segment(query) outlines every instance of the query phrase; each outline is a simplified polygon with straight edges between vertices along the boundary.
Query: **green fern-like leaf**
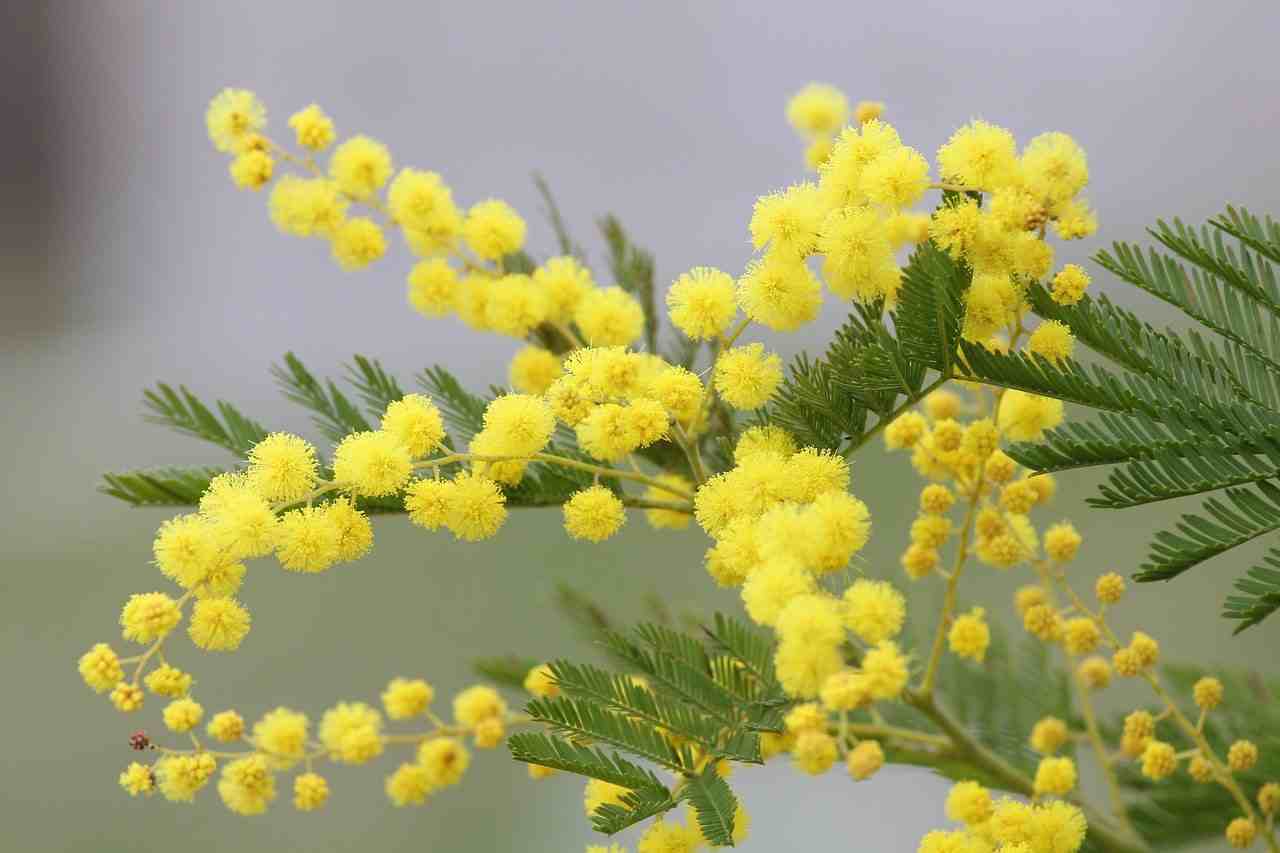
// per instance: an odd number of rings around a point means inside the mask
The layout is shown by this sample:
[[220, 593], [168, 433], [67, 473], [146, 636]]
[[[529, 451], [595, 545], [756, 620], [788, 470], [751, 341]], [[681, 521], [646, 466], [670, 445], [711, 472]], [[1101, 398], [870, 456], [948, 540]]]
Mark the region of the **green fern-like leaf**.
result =
[[642, 821], [675, 808], [679, 803], [668, 792], [646, 788], [624, 792], [621, 804], [606, 803], [598, 806], [591, 816], [592, 825], [596, 831], [609, 835], [615, 834]]
[[695, 771], [696, 759], [686, 746], [675, 746], [654, 727], [608, 710], [592, 701], [561, 696], [553, 698], [535, 698], [527, 704], [526, 711], [533, 720], [547, 724], [556, 732], [569, 736], [603, 742], [678, 773], [689, 773]]
[[148, 470], [102, 474], [104, 482], [99, 491], [120, 499], [134, 506], [191, 506], [196, 505], [212, 479], [219, 474], [224, 473], [225, 469], [204, 467], [198, 468], [178, 468], [171, 467]]
[[701, 773], [689, 779], [681, 791], [681, 796], [693, 806], [701, 833], [712, 846], [734, 846], [733, 837], [737, 800], [726, 781], [718, 774], [712, 765]]
[[371, 425], [359, 410], [331, 379], [321, 383], [293, 353], [285, 353], [283, 365], [273, 366], [272, 373], [282, 391], [289, 400], [309, 410], [316, 426], [329, 441], [336, 443], [352, 433], [372, 430]]
[[567, 740], [537, 732], [517, 732], [508, 737], [508, 747], [515, 760], [552, 768], [600, 780], [631, 789], [662, 791], [665, 796], [668, 790], [654, 773], [615, 754], [606, 753], [599, 749], [577, 744]]
[[144, 391], [144, 404], [147, 410], [146, 420], [163, 425], [182, 433], [214, 443], [241, 457], [246, 456], [251, 447], [268, 434], [260, 424], [244, 415], [228, 402], [218, 400], [212, 409], [183, 385], [176, 389], [164, 383], [158, 383], [155, 389]]
[[403, 398], [405, 394], [396, 379], [385, 371], [379, 361], [359, 355], [355, 355], [351, 364], [347, 366], [348, 379], [355, 388], [371, 417], [380, 419], [388, 405]]

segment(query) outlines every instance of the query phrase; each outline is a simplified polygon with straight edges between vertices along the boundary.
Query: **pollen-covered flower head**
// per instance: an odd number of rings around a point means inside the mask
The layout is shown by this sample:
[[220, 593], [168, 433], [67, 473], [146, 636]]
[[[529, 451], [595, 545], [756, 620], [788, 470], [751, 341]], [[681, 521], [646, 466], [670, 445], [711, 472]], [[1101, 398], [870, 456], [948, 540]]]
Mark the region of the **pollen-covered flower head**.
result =
[[550, 306], [546, 293], [530, 276], [519, 274], [504, 275], [492, 283], [488, 290], [484, 310], [486, 328], [499, 334], [523, 339], [548, 318]]
[[997, 422], [1006, 438], [1016, 441], [1033, 441], [1039, 439], [1045, 430], [1054, 428], [1062, 423], [1064, 406], [1061, 400], [1037, 395], [1009, 388], [1001, 397]]
[[634, 296], [617, 286], [592, 290], [579, 303], [574, 314], [574, 320], [589, 345], [595, 347], [627, 346], [641, 337], [644, 326], [644, 310]]
[[764, 258], [750, 263], [737, 285], [737, 300], [748, 318], [777, 331], [793, 331], [815, 319], [821, 307], [822, 295], [820, 283], [802, 260], [786, 253], [771, 251]]
[[760, 197], [755, 204], [749, 227], [754, 248], [759, 251], [768, 246], [771, 254], [777, 254], [794, 259], [801, 259], [815, 251], [819, 230], [827, 211], [816, 185], [806, 182], [789, 187], [785, 190]]
[[332, 234], [331, 247], [331, 255], [343, 270], [352, 271], [364, 268], [381, 257], [385, 253], [387, 246], [385, 234], [377, 223], [366, 217], [354, 217], [344, 221]]
[[590, 270], [574, 257], [560, 256], [549, 259], [532, 273], [533, 281], [544, 291], [549, 307], [549, 319], [558, 322], [566, 322], [571, 319], [581, 301], [595, 286]]
[[990, 630], [986, 622], [983, 608], [978, 607], [967, 613], [957, 616], [948, 633], [948, 644], [952, 652], [958, 656], [981, 663], [990, 644]]
[[762, 344], [754, 343], [729, 349], [721, 355], [715, 365], [715, 387], [725, 401], [734, 408], [743, 409], [760, 408], [767, 402], [782, 380], [781, 358], [774, 354], [766, 353]]
[[861, 190], [869, 201], [896, 210], [909, 207], [919, 201], [929, 186], [929, 163], [916, 149], [905, 146], [898, 146], [882, 153], [865, 166], [861, 175]]
[[881, 213], [871, 206], [835, 208], [823, 221], [817, 248], [824, 258], [822, 270], [829, 287], [840, 296], [867, 304], [881, 298], [890, 298], [896, 291], [899, 273]]
[[251, 621], [249, 612], [233, 598], [209, 598], [195, 601], [187, 631], [195, 645], [208, 651], [227, 651], [236, 649], [249, 631]]
[[786, 118], [797, 131], [810, 135], [830, 135], [835, 133], [847, 122], [849, 115], [849, 105], [846, 96], [838, 89], [828, 84], [809, 83], [791, 97], [786, 106]]
[[845, 591], [844, 596], [848, 625], [863, 642], [872, 645], [896, 637], [901, 630], [906, 613], [905, 598], [888, 582], [859, 579]]
[[132, 595], [124, 606], [120, 618], [120, 622], [125, 639], [141, 643], [148, 643], [168, 634], [181, 620], [181, 614], [177, 602], [164, 593], [154, 592], [150, 593]]
[[164, 756], [155, 764], [154, 773], [158, 788], [166, 799], [176, 802], [192, 802], [196, 793], [206, 785], [216, 770], [216, 760], [206, 752], [197, 754], [172, 754]]
[[359, 764], [367, 762], [381, 753], [383, 749], [381, 734], [382, 721], [381, 714], [375, 709], [361, 702], [340, 702], [323, 714], [318, 729], [318, 737], [333, 759], [344, 763]]
[[519, 393], [541, 395], [546, 393], [553, 383], [563, 375], [561, 358], [549, 350], [530, 344], [518, 351], [509, 363], [508, 376], [511, 387]]
[[326, 570], [339, 560], [340, 552], [340, 538], [341, 532], [324, 506], [307, 506], [283, 513], [280, 519], [276, 555], [282, 567], [291, 571], [315, 573]]
[[718, 337], [726, 332], [736, 313], [737, 307], [734, 301], [734, 282], [731, 276], [717, 269], [709, 267], [696, 267], [677, 278], [666, 293], [666, 302], [672, 323], [693, 341]]
[[111, 689], [124, 678], [124, 674], [118, 656], [107, 643], [97, 643], [80, 658], [78, 664], [79, 673], [86, 684], [96, 692], [101, 693]]
[[1070, 358], [1074, 349], [1075, 339], [1069, 327], [1060, 321], [1046, 320], [1039, 325], [1026, 342], [1028, 352], [1054, 363]]
[[506, 497], [493, 480], [483, 476], [463, 472], [454, 477], [446, 525], [455, 536], [465, 541], [476, 541], [494, 536], [507, 517]]
[[314, 103], [290, 116], [287, 124], [295, 131], [296, 141], [301, 146], [315, 152], [323, 151], [333, 142], [335, 135], [333, 122], [318, 105]]
[[209, 103], [205, 116], [207, 133], [218, 151], [233, 152], [241, 139], [264, 128], [266, 123], [266, 109], [254, 93], [243, 89], [227, 88], [218, 93]]
[[483, 419], [484, 429], [494, 435], [498, 446], [502, 447], [504, 455], [521, 456], [530, 456], [543, 450], [555, 428], [555, 416], [550, 406], [539, 397], [528, 394], [506, 394], [498, 397], [488, 404]]
[[462, 233], [468, 247], [482, 260], [497, 261], [523, 247], [526, 231], [526, 224], [522, 217], [506, 202], [495, 199], [488, 199], [477, 203], [470, 208], [465, 219]]
[[343, 196], [336, 182], [320, 178], [302, 178], [287, 174], [275, 182], [268, 203], [270, 218], [281, 232], [302, 237], [320, 236], [329, 237], [335, 234], [345, 220], [349, 201]]
[[264, 715], [253, 727], [252, 738], [255, 748], [268, 757], [274, 767], [285, 770], [304, 757], [307, 749], [309, 722], [305, 714], [283, 707], [278, 707]]
[[572, 538], [600, 542], [616, 533], [625, 522], [625, 509], [620, 499], [609, 489], [600, 485], [594, 485], [573, 494], [563, 507], [565, 529]]
[[1072, 137], [1060, 132], [1047, 132], [1034, 137], [1026, 146], [1021, 157], [1021, 175], [1023, 183], [1030, 192], [1050, 203], [1062, 202], [1074, 197], [1088, 184], [1089, 172], [1085, 153]]
[[329, 175], [344, 193], [358, 200], [371, 200], [390, 177], [393, 169], [390, 152], [385, 145], [367, 136], [358, 135], [343, 142], [333, 151], [329, 161]]
[[300, 499], [315, 486], [318, 474], [318, 465], [314, 447], [300, 437], [285, 433], [272, 433], [252, 447], [248, 455], [249, 466], [247, 472], [253, 487], [267, 500], [292, 502]]
[[944, 180], [956, 182], [970, 188], [993, 190], [1010, 183], [1017, 178], [1018, 164], [1016, 141], [1008, 130], [981, 120], [974, 120], [956, 131], [939, 150], [937, 156], [940, 172]]
[[333, 467], [335, 480], [348, 486], [355, 494], [373, 497], [393, 494], [401, 489], [413, 473], [409, 451], [396, 435], [385, 430], [351, 433], [334, 450]]
[[451, 190], [438, 173], [411, 168], [403, 168], [387, 188], [387, 207], [395, 223], [410, 231], [429, 232], [444, 229], [456, 232], [460, 221], [460, 214], [453, 200]]

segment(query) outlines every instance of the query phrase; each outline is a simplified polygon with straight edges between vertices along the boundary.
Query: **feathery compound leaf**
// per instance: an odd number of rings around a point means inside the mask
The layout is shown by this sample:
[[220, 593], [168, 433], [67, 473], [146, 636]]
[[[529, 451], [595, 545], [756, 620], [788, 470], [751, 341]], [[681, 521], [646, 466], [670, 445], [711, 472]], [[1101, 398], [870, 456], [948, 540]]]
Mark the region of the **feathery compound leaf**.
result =
[[957, 345], [962, 314], [961, 297], [969, 281], [969, 272], [929, 242], [917, 247], [903, 271], [898, 305], [894, 313], [894, 326], [906, 356], [947, 374], [951, 373]]
[[1260, 622], [1280, 608], [1280, 549], [1271, 548], [1263, 559], [1265, 564], [1251, 568], [1245, 577], [1235, 580], [1234, 587], [1240, 594], [1227, 596], [1224, 603], [1223, 616], [1241, 621], [1234, 631], [1238, 633]]
[[616, 215], [609, 214], [597, 222], [607, 246], [610, 270], [617, 285], [634, 295], [640, 302], [645, 318], [645, 338], [647, 351], [653, 353], [658, 351], [657, 343], [658, 317], [655, 301], [655, 267], [652, 253], [634, 245]]
[[557, 769], [607, 782], [634, 790], [655, 790], [667, 794], [667, 789], [652, 772], [628, 761], [615, 753], [607, 754], [601, 750], [537, 732], [516, 732], [508, 737], [508, 747], [515, 760]]
[[1268, 482], [1259, 482], [1252, 489], [1232, 488], [1225, 491], [1223, 500], [1215, 497], [1205, 501], [1203, 508], [1207, 515], [1185, 514], [1172, 531], [1158, 533], [1148, 558], [1133, 577], [1139, 581], [1167, 580], [1208, 559], [1280, 528], [1280, 488]]
[[544, 176], [536, 172], [533, 175], [533, 181], [545, 206], [543, 211], [556, 237], [559, 249], [562, 255], [575, 256], [579, 261], [584, 261], [586, 256], [585, 250], [573, 240], [557, 203]]
[[483, 428], [483, 417], [485, 409], [492, 398], [481, 397], [468, 392], [450, 372], [438, 364], [421, 372], [417, 378], [418, 385], [431, 396], [441, 411], [443, 419], [460, 445], [464, 445]]
[[214, 443], [243, 458], [254, 445], [268, 434], [260, 424], [245, 416], [229, 403], [219, 400], [215, 405], [221, 420], [185, 386], [179, 386], [177, 390], [164, 383], [158, 383], [155, 390], [144, 390], [144, 404], [149, 413], [144, 418], [150, 422], [167, 426], [179, 432]]
[[645, 788], [626, 792], [622, 796], [622, 805], [607, 803], [598, 806], [591, 816], [592, 825], [595, 830], [608, 835], [612, 835], [646, 819], [670, 810], [677, 805], [677, 801], [664, 789]]
[[346, 366], [349, 380], [356, 389], [371, 417], [380, 420], [388, 405], [403, 398], [405, 394], [394, 377], [386, 373], [379, 361], [354, 354], [352, 364]]
[[702, 835], [714, 846], [734, 846], [733, 835], [737, 801], [727, 782], [718, 774], [713, 762], [699, 774], [689, 779], [680, 792], [681, 798], [687, 800], [694, 808]]
[[714, 628], [704, 629], [716, 646], [742, 664], [762, 683], [771, 686], [776, 685], [774, 662], [775, 643], [768, 633], [751, 627], [739, 619], [716, 612], [714, 619]]
[[195, 506], [213, 478], [226, 470], [208, 467], [194, 468], [182, 468], [170, 467], [147, 470], [103, 474], [104, 485], [99, 487], [99, 491], [120, 499], [134, 506]]
[[520, 690], [524, 690], [524, 681], [530, 670], [539, 664], [538, 660], [514, 654], [510, 654], [503, 657], [481, 658], [472, 661], [472, 669], [479, 675], [500, 685]]
[[561, 696], [553, 698], [534, 698], [526, 706], [526, 712], [536, 721], [546, 723], [559, 733], [601, 741], [679, 773], [693, 772], [697, 763], [690, 750], [685, 746], [675, 747], [658, 731], [644, 724], [607, 710], [590, 701]]
[[359, 411], [331, 380], [323, 383], [316, 379], [297, 357], [292, 352], [284, 354], [284, 366], [277, 365], [272, 367], [272, 374], [287, 398], [311, 411], [313, 421], [325, 437], [336, 444], [351, 433], [372, 430], [370, 424]]
[[1171, 454], [1160, 456], [1148, 461], [1137, 461], [1112, 470], [1106, 483], [1100, 487], [1101, 496], [1087, 499], [1090, 505], [1105, 508], [1125, 508], [1280, 478], [1280, 457], [1270, 456], [1264, 459], [1254, 455], [1232, 455], [1206, 449], [1199, 453]]

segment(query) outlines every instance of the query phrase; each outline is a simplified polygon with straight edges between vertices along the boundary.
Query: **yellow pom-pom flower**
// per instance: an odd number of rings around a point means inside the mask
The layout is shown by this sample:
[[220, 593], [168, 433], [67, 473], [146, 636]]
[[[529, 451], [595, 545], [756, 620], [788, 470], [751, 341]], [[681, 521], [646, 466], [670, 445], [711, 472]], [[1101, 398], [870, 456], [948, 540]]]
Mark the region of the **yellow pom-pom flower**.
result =
[[1258, 747], [1252, 741], [1240, 739], [1232, 743], [1228, 751], [1227, 760], [1228, 767], [1234, 772], [1243, 772], [1252, 769], [1257, 762], [1259, 754]]
[[595, 485], [575, 493], [563, 506], [564, 526], [571, 537], [599, 543], [616, 533], [625, 522], [625, 509], [621, 501], [613, 492], [604, 486]]
[[1037, 441], [1044, 431], [1058, 426], [1063, 420], [1063, 402], [1059, 400], [1011, 389], [1002, 394], [997, 422], [1005, 437], [1017, 441]]
[[776, 354], [766, 354], [762, 344], [755, 343], [728, 350], [721, 355], [715, 365], [715, 387], [725, 401], [736, 409], [754, 409], [763, 406], [770, 398], [782, 380], [781, 360]]
[[830, 135], [835, 133], [848, 121], [849, 109], [847, 98], [840, 90], [828, 84], [818, 83], [809, 83], [789, 99], [786, 109], [787, 119], [797, 131], [810, 135]]
[[1105, 604], [1114, 604], [1120, 601], [1125, 591], [1125, 581], [1119, 574], [1112, 572], [1100, 576], [1095, 583], [1095, 594], [1099, 601]]
[[1027, 340], [1027, 349], [1030, 353], [1055, 363], [1071, 357], [1076, 342], [1067, 324], [1054, 320], [1046, 320], [1041, 323]]
[[422, 315], [430, 317], [438, 317], [446, 315], [455, 308], [460, 285], [457, 273], [443, 258], [431, 258], [419, 262], [412, 268], [408, 277], [408, 299], [412, 307]]
[[390, 177], [393, 169], [391, 155], [385, 145], [367, 136], [359, 135], [342, 142], [332, 153], [329, 163], [329, 175], [342, 191], [351, 197], [360, 200], [371, 200]]
[[163, 710], [163, 720], [166, 727], [175, 732], [188, 732], [198, 726], [203, 716], [203, 709], [200, 704], [188, 698], [182, 698], [169, 703]]
[[233, 152], [242, 139], [263, 129], [266, 123], [266, 109], [254, 93], [248, 90], [227, 88], [223, 90], [211, 100], [205, 115], [207, 132], [218, 151]]
[[97, 643], [80, 658], [78, 664], [79, 673], [86, 684], [96, 692], [101, 693], [113, 688], [123, 679], [124, 673], [118, 656], [107, 643]]
[[388, 717], [397, 720], [409, 719], [425, 714], [434, 698], [435, 692], [433, 687], [423, 679], [393, 678], [383, 692], [381, 698]]
[[992, 190], [1010, 183], [1015, 179], [1018, 168], [1016, 145], [1013, 135], [1005, 129], [980, 120], [976, 120], [957, 130], [936, 154], [943, 180], [956, 182], [970, 188]]
[[385, 431], [368, 431], [349, 434], [335, 449], [332, 463], [335, 480], [348, 486], [355, 494], [373, 497], [394, 494], [404, 486], [412, 474], [412, 465], [408, 448], [394, 435]]
[[305, 756], [307, 750], [309, 722], [305, 714], [283, 707], [279, 707], [265, 714], [253, 727], [252, 740], [256, 749], [271, 759], [273, 766], [283, 769], [290, 767]]
[[168, 664], [162, 664], [149, 673], [144, 680], [146, 687], [155, 694], [172, 698], [181, 698], [187, 694], [193, 682], [193, 678], [190, 674]]
[[847, 757], [847, 769], [854, 781], [862, 781], [870, 778], [883, 766], [885, 759], [883, 749], [878, 741], [872, 740], [862, 740], [849, 753]]
[[1030, 747], [1043, 755], [1051, 755], [1055, 753], [1065, 745], [1069, 739], [1070, 734], [1066, 723], [1057, 717], [1048, 716], [1039, 720], [1032, 729], [1029, 739]]
[[349, 271], [360, 270], [384, 255], [387, 247], [386, 238], [380, 226], [372, 220], [364, 217], [357, 217], [346, 220], [338, 227], [332, 236], [331, 249], [332, 256], [342, 269]]
[[795, 330], [817, 318], [822, 302], [821, 284], [801, 259], [786, 253], [772, 251], [761, 260], [752, 261], [738, 283], [737, 300], [748, 318], [772, 329], [787, 332]]
[[508, 371], [509, 382], [516, 391], [525, 394], [541, 395], [546, 393], [553, 383], [563, 375], [561, 359], [550, 351], [541, 347], [531, 345], [523, 348], [512, 358]]
[[239, 188], [257, 191], [270, 182], [274, 172], [274, 161], [268, 154], [262, 151], [253, 150], [239, 154], [231, 163], [229, 167], [229, 172], [234, 184]]
[[1074, 264], [1066, 264], [1053, 278], [1051, 284], [1051, 297], [1056, 304], [1068, 306], [1078, 303], [1083, 296], [1091, 280], [1087, 272], [1079, 266]]
[[335, 564], [340, 556], [341, 532], [325, 506], [306, 506], [283, 514], [280, 521], [276, 555], [282, 567], [290, 571], [314, 573], [326, 570]]
[[1070, 757], [1044, 757], [1038, 765], [1034, 781], [1034, 790], [1037, 795], [1049, 794], [1059, 796], [1064, 796], [1076, 787], [1077, 779], [1077, 770], [1074, 762]]
[[318, 810], [326, 804], [329, 796], [329, 787], [327, 781], [321, 776], [313, 772], [307, 772], [297, 776], [294, 781], [294, 795], [293, 802], [296, 809], [306, 812]]
[[297, 144], [314, 152], [323, 151], [331, 145], [335, 137], [334, 123], [317, 104], [312, 104], [293, 114], [288, 121], [289, 127], [294, 130]]
[[768, 246], [771, 255], [779, 255], [794, 259], [800, 259], [812, 253], [816, 247], [818, 233], [827, 212], [820, 198], [818, 187], [810, 182], [792, 186], [785, 190], [760, 197], [755, 204], [749, 226], [754, 248], [758, 251]]
[[457, 784], [462, 778], [470, 764], [470, 753], [460, 741], [450, 737], [436, 737], [423, 742], [418, 752], [418, 763], [426, 770], [428, 778], [433, 787], [439, 788]]
[[238, 741], [245, 735], [245, 722], [242, 716], [234, 710], [227, 710], [215, 714], [206, 726], [206, 730], [210, 737], [222, 742], [228, 743]]
[[155, 592], [132, 595], [124, 606], [119, 620], [125, 639], [140, 643], [148, 643], [166, 635], [181, 621], [181, 613], [176, 601], [162, 593]]
[[1215, 709], [1221, 705], [1224, 693], [1224, 687], [1222, 681], [1212, 676], [1205, 676], [1196, 681], [1193, 687], [1193, 698], [1196, 704], [1201, 710], [1208, 711]]
[[247, 474], [255, 489], [267, 500], [290, 502], [298, 501], [314, 488], [318, 474], [318, 464], [314, 448], [306, 441], [296, 436], [284, 433], [273, 433], [254, 445], [249, 452]]
[[734, 282], [731, 276], [717, 269], [706, 267], [696, 267], [677, 278], [666, 294], [666, 302], [672, 324], [692, 340], [700, 340], [714, 338], [725, 333], [732, 321], [737, 310], [734, 298]]
[[382, 717], [377, 710], [361, 702], [340, 702], [323, 714], [317, 731], [319, 739], [333, 760], [353, 764], [362, 764], [381, 754], [384, 745], [381, 735]]
[[975, 608], [968, 613], [957, 616], [948, 633], [948, 646], [955, 655], [981, 663], [990, 644], [990, 630], [986, 622], [983, 608]]
[[644, 312], [638, 301], [630, 294], [618, 287], [591, 290], [581, 301], [574, 312], [574, 319], [588, 344], [594, 347], [627, 346], [641, 337], [644, 326]]
[[269, 215], [276, 227], [284, 233], [302, 237], [320, 236], [331, 237], [345, 220], [348, 202], [335, 182], [324, 179], [307, 179], [287, 175], [275, 182], [268, 203]]
[[505, 520], [507, 513], [505, 496], [492, 479], [464, 472], [454, 478], [449, 498], [450, 504], [445, 524], [456, 537], [465, 541], [477, 541], [494, 536]]
[[906, 614], [905, 597], [888, 582], [859, 579], [844, 592], [844, 599], [847, 610], [847, 622], [850, 628], [865, 644], [874, 645], [897, 636], [901, 630]]
[[945, 803], [945, 812], [949, 819], [972, 826], [980, 824], [989, 819], [992, 813], [992, 799], [988, 789], [976, 781], [961, 781], [951, 787]]
[[508, 203], [495, 199], [489, 199], [473, 205], [468, 212], [463, 227], [462, 233], [468, 247], [482, 260], [499, 261], [507, 255], [517, 251], [523, 247], [526, 231], [526, 222]]
[[189, 636], [198, 647], [211, 651], [228, 651], [237, 649], [250, 628], [251, 619], [247, 610], [232, 598], [213, 598], [198, 600], [193, 608], [188, 629]]

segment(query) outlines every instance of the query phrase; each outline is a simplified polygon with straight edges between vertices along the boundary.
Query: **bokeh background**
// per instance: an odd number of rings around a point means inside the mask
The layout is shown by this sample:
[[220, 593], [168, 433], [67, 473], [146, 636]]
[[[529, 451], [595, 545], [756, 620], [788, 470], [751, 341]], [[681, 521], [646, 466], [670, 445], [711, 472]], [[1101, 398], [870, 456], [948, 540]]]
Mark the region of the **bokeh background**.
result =
[[[576, 781], [564, 777], [534, 785], [499, 752], [479, 755], [468, 781], [419, 810], [393, 810], [380, 789], [388, 765], [334, 770], [328, 812], [300, 817], [282, 800], [268, 816], [245, 820], [226, 813], [211, 790], [192, 807], [129, 800], [114, 783], [138, 719], [123, 718], [79, 684], [73, 660], [90, 643], [115, 636], [115, 613], [126, 594], [155, 586], [149, 540], [164, 511], [133, 510], [94, 491], [102, 470], [180, 463], [224, 463], [221, 453], [140, 421], [140, 389], [160, 379], [231, 401], [273, 427], [309, 431], [306, 417], [280, 400], [267, 368], [291, 348], [319, 372], [334, 375], [353, 352], [377, 356], [401, 378], [441, 361], [475, 387], [501, 381], [515, 345], [413, 314], [405, 304], [402, 248], [362, 275], [338, 271], [321, 244], [280, 237], [268, 223], [263, 197], [235, 191], [203, 132], [206, 100], [227, 84], [255, 89], [269, 106], [277, 130], [291, 111], [318, 100], [345, 133], [366, 132], [389, 143], [398, 162], [441, 171], [464, 204], [496, 194], [529, 217], [531, 249], [553, 249], [529, 174], [545, 173], [578, 237], [600, 261], [593, 219], [612, 210], [657, 257], [662, 282], [699, 263], [738, 272], [749, 255], [746, 225], [755, 196], [800, 177], [803, 147], [781, 116], [786, 96], [811, 79], [833, 82], [856, 98], [884, 99], [905, 140], [929, 153], [972, 116], [1004, 123], [1023, 140], [1046, 129], [1070, 131], [1090, 153], [1099, 238], [1060, 248], [1059, 261], [1082, 261], [1108, 239], [1136, 239], [1157, 215], [1201, 220], [1230, 202], [1279, 211], [1280, 66], [1273, 60], [1280, 8], [1263, 2], [784, 4], [164, 2], [7, 2], [0, 37], [4, 253], [0, 258], [0, 433], [6, 464], [0, 507], [0, 665], [5, 673], [0, 821], [6, 850], [190, 850], [578, 850], [589, 838]], [[391, 674], [425, 675], [446, 695], [470, 682], [469, 659], [516, 650], [539, 657], [583, 653], [582, 641], [551, 606], [556, 582], [567, 581], [632, 619], [652, 592], [686, 613], [739, 606], [714, 588], [699, 565], [706, 541], [697, 530], [658, 537], [637, 518], [616, 538], [597, 548], [567, 541], [555, 513], [522, 510], [495, 541], [465, 547], [392, 518], [379, 521], [374, 556], [318, 577], [285, 576], [265, 563], [252, 569], [244, 593], [256, 621], [241, 653], [213, 660], [178, 643], [172, 657], [195, 666], [206, 707], [235, 706], [251, 717], [278, 703], [318, 712], [338, 697], [372, 699]], [[811, 780], [781, 766], [741, 773], [736, 784], [757, 820], [748, 849], [912, 851], [922, 831], [942, 823], [944, 783], [920, 770], [892, 769], [855, 788], [841, 773]], [[1167, 656], [1276, 670], [1273, 624], [1235, 638], [1214, 610], [1247, 553], [1216, 562], [1169, 586], [1137, 588], [1123, 615], [1161, 637]], [[872, 575], [895, 576], [915, 485], [904, 464], [871, 448], [856, 461], [856, 488], [873, 503], [877, 527], [864, 567]], [[1131, 569], [1142, 556], [1154, 514], [1088, 512], [1081, 503], [1094, 479], [1068, 475], [1053, 513], [1072, 514], [1087, 537], [1079, 572]], [[800, 335], [765, 339], [785, 354], [819, 348], [842, 317], [835, 303]], [[977, 569], [964, 597], [1004, 603], [1018, 579]], [[1132, 296], [1100, 274], [1099, 288], [1124, 303]], [[158, 727], [154, 701], [142, 724]]]

